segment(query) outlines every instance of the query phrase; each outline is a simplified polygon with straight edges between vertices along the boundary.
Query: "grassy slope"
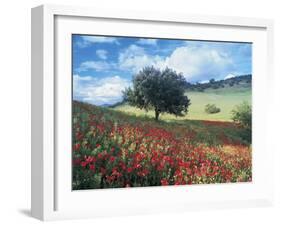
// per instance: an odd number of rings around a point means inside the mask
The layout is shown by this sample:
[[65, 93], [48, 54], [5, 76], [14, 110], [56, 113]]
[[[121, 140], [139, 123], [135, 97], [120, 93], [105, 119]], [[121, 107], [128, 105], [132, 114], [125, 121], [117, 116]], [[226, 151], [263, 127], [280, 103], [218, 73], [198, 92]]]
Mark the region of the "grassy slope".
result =
[[[122, 127], [123, 125], [127, 126], [128, 125], [140, 127], [145, 129], [149, 124], [149, 128], [159, 128], [164, 129], [173, 133], [176, 137], [180, 137], [183, 135], [183, 131], [186, 132], [195, 132], [196, 136], [193, 138], [193, 142], [200, 144], [215, 145], [222, 144], [221, 135], [223, 134], [226, 139], [231, 142], [243, 144], [247, 143], [243, 136], [244, 131], [241, 127], [237, 126], [232, 122], [216, 122], [197, 120], [172, 120], [169, 122], [166, 120], [161, 120], [157, 122], [151, 117], [147, 117], [144, 115], [139, 115], [129, 114], [105, 107], [100, 107], [80, 102], [74, 101], [74, 118], [84, 118], [87, 122], [86, 118], [90, 115], [100, 115], [101, 118], [100, 123], [113, 122]], [[82, 115], [81, 112], [85, 112]]]
[[161, 120], [157, 122], [150, 118], [135, 117], [106, 107], [99, 107], [75, 101], [73, 101], [73, 149], [72, 188], [75, 190], [125, 187], [130, 186], [136, 187], [164, 185], [163, 179], [172, 184], [200, 184], [234, 182], [246, 182], [251, 181], [251, 144], [243, 138], [243, 129], [230, 122], [216, 122], [191, 120], [185, 121], [168, 122]]
[[[172, 115], [168, 114], [163, 114], [159, 117], [163, 120], [169, 121], [178, 120], [192, 119], [201, 120], [226, 121], [231, 121], [231, 112], [235, 105], [237, 105], [245, 101], [251, 104], [251, 90], [249, 86], [243, 84], [232, 87], [228, 87], [217, 89], [208, 89], [203, 92], [191, 91], [186, 93], [191, 100], [191, 104], [187, 115], [183, 117], [176, 117]], [[154, 117], [154, 112], [152, 111], [147, 112], [128, 105], [124, 104], [113, 108], [116, 110], [128, 113], [137, 116], [143, 116]], [[214, 104], [221, 109], [221, 112], [216, 114], [209, 114], [205, 113], [204, 109], [206, 104]]]

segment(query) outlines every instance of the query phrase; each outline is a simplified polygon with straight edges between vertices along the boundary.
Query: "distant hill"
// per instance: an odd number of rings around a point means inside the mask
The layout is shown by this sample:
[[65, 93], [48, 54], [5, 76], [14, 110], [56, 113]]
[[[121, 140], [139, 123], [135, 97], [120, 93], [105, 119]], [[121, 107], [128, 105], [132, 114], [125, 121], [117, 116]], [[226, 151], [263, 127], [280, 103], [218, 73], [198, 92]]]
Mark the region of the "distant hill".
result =
[[114, 108], [122, 105], [126, 103], [123, 99], [122, 101], [116, 103], [108, 106], [106, 107], [113, 108]]
[[[101, 107], [112, 107], [113, 106], [112, 104], [103, 104], [103, 105], [100, 105]], [[114, 104], [115, 105], [115, 104]]]
[[[253, 75], [250, 74], [246, 75], [236, 76], [234, 77], [222, 80], [217, 80], [211, 79], [209, 82], [205, 83], [192, 83], [186, 82], [186, 91], [187, 93], [194, 92], [205, 92], [218, 94], [233, 93], [247, 92], [251, 90], [252, 82], [252, 76]], [[114, 104], [110, 105], [109, 104], [103, 107], [115, 108], [126, 104], [128, 104], [126, 102], [122, 101], [121, 101]]]
[[[225, 121], [231, 121], [231, 112], [236, 105], [240, 104], [245, 101], [251, 104], [252, 90], [251, 92], [252, 80], [252, 75], [243, 75], [227, 79], [215, 81], [216, 80], [211, 80], [207, 83], [200, 84], [200, 83], [193, 84], [187, 83], [186, 86], [186, 95], [190, 98], [191, 102], [188, 113], [185, 117], [176, 117], [172, 115], [166, 114], [161, 115], [161, 119], [169, 121], [172, 120], [176, 121], [189, 119], [200, 120]], [[110, 108], [119, 111], [123, 112], [137, 116], [142, 116], [153, 117], [155, 112], [151, 111], [146, 112], [144, 111], [132, 106], [125, 102], [120, 102], [110, 106]], [[214, 104], [221, 109], [221, 112], [214, 114], [207, 114], [204, 109], [206, 104]]]
[[231, 87], [233, 88], [238, 87], [251, 88], [252, 82], [252, 75], [250, 74], [246, 75], [243, 75], [221, 80], [217, 80], [217, 81], [213, 79], [209, 80], [209, 82], [205, 83], [199, 83], [193, 84], [188, 82], [186, 83], [186, 87], [187, 91], [195, 91], [204, 92], [205, 90], [225, 88], [229, 88]]

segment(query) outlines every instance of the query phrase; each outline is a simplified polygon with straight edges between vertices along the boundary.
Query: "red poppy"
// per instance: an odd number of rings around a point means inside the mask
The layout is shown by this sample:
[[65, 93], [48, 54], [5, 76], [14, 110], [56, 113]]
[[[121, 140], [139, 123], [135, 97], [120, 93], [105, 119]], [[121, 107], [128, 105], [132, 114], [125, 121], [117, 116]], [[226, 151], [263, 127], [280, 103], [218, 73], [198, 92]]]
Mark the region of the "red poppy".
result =
[[79, 164], [83, 167], [86, 167], [87, 166], [87, 162], [85, 161], [83, 161]]
[[161, 181], [161, 185], [165, 185], [163, 186], [168, 185], [169, 185], [169, 183], [167, 179], [163, 178]]
[[115, 157], [114, 156], [110, 156], [109, 160], [112, 164], [115, 160]]
[[78, 143], [74, 145], [74, 151], [78, 151], [79, 150], [81, 145], [79, 144], [81, 143]]

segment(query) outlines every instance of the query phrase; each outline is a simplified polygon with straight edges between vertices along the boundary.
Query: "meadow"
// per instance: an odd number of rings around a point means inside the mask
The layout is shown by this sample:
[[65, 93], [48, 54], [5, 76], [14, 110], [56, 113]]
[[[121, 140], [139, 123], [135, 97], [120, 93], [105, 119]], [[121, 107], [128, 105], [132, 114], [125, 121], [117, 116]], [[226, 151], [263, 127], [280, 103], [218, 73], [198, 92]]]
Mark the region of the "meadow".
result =
[[[249, 86], [245, 87], [241, 85], [240, 86], [230, 87], [215, 89], [208, 89], [203, 92], [195, 91], [187, 91], [186, 94], [191, 101], [191, 104], [188, 110], [188, 114], [183, 117], [177, 117], [173, 115], [165, 113], [160, 116], [162, 120], [169, 121], [180, 121], [189, 119], [192, 120], [201, 120], [224, 121], [232, 121], [232, 116], [231, 112], [233, 109], [233, 107], [244, 102], [251, 104], [251, 90]], [[125, 103], [126, 104], [121, 104], [114, 107], [115, 110], [127, 113], [128, 114], [138, 116], [144, 116], [152, 118], [154, 117], [154, 111], [145, 111], [129, 105]], [[216, 114], [207, 114], [204, 110], [206, 104], [215, 104], [222, 110]]]
[[[192, 102], [188, 115], [182, 118], [164, 114], [157, 123], [153, 118], [150, 112], [146, 113], [125, 104], [119, 105], [114, 108], [100, 107], [76, 101], [73, 101], [73, 152], [72, 156], [73, 162], [73, 190], [86, 189], [113, 188], [148, 186], [198, 184], [244, 182], [252, 182], [251, 142], [246, 130], [242, 127], [230, 121], [230, 111], [236, 103], [240, 103], [244, 99], [250, 101], [250, 90], [244, 89], [244, 92], [229, 89], [227, 91], [222, 89], [202, 92], [192, 92], [188, 93]], [[216, 102], [222, 109], [221, 113], [208, 115], [203, 111], [205, 103], [211, 103]]]

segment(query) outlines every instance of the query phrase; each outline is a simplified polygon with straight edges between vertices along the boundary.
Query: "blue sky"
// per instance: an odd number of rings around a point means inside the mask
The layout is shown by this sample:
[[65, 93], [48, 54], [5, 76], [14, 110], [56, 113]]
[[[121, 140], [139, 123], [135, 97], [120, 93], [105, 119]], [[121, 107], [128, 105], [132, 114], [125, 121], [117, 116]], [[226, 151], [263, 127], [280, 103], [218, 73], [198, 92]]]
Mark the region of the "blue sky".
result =
[[98, 105], [113, 104], [122, 100], [122, 90], [131, 85], [132, 76], [144, 67], [153, 65], [157, 68], [163, 69], [169, 67], [184, 75], [187, 81], [192, 83], [199, 82], [203, 83], [213, 78], [218, 80], [245, 74], [251, 74], [252, 70], [252, 45], [248, 43], [214, 42], [202, 41], [162, 39], [155, 39], [123, 37], [113, 37], [82, 35], [73, 35], [72, 43], [73, 51], [73, 95], [74, 99]]

